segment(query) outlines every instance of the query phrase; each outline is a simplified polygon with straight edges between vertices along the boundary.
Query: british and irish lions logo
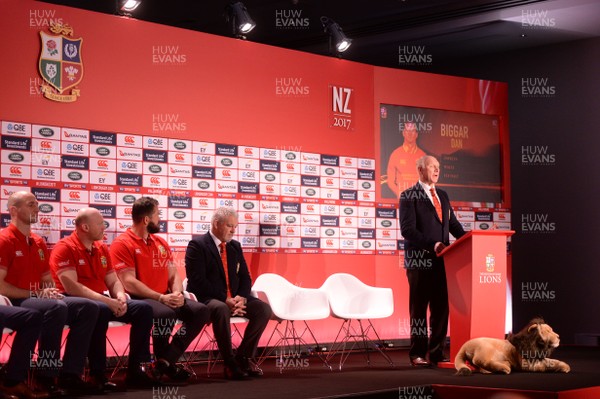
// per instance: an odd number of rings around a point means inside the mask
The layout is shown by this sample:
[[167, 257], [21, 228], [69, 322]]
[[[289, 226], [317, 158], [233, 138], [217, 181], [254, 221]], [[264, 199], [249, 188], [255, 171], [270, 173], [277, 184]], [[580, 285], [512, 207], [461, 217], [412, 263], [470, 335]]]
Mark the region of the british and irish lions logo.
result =
[[[45, 97], [51, 100], [62, 102], [71, 102], [76, 101], [81, 92], [76, 87], [81, 81], [83, 77], [83, 64], [81, 54], [82, 42], [83, 38], [73, 39], [73, 29], [68, 25], [56, 24], [51, 21], [49, 29], [52, 34], [42, 31], [39, 32], [41, 37], [41, 48], [39, 60], [39, 72], [46, 84], [42, 84], [42, 91]], [[64, 93], [71, 89], [70, 94]]]

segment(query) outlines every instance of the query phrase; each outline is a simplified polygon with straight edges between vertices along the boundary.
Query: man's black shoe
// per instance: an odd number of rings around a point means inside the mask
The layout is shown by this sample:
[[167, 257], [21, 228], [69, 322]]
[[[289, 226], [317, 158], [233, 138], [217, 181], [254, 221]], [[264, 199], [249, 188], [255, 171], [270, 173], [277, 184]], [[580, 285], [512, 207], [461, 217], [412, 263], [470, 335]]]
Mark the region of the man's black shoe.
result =
[[173, 364], [169, 364], [165, 361], [161, 360], [157, 360], [152, 367], [152, 373], [154, 377], [158, 380], [164, 375], [168, 377], [173, 381], [178, 382], [182, 382], [186, 381], [190, 378], [192, 374], [183, 368]]
[[107, 393], [114, 392], [118, 391], [118, 385], [110, 381], [103, 375], [93, 375], [89, 377], [88, 383], [94, 386], [96, 390], [100, 393]]
[[224, 368], [224, 375], [225, 379], [232, 380], [244, 380], [248, 378], [248, 374], [241, 369], [240, 368], [235, 361], [230, 361], [225, 363]]
[[58, 380], [58, 385], [61, 389], [65, 391], [66, 395], [70, 395], [74, 396], [83, 395], [99, 394], [103, 391], [99, 391], [96, 386], [84, 381], [82, 378], [77, 375], [67, 373], [60, 376]]
[[236, 356], [235, 360], [239, 366], [240, 369], [244, 372], [250, 377], [259, 377], [263, 375], [263, 370], [258, 367], [254, 361], [244, 356]]
[[411, 358], [410, 361], [412, 366], [419, 367], [430, 367], [431, 365], [429, 361], [428, 362], [425, 358], [419, 357], [415, 357], [417, 358]]
[[141, 368], [135, 368], [133, 369], [128, 369], [126, 374], [125, 383], [128, 388], [139, 389], [149, 389], [156, 386], [160, 386], [163, 384], [161, 382], [151, 377]]

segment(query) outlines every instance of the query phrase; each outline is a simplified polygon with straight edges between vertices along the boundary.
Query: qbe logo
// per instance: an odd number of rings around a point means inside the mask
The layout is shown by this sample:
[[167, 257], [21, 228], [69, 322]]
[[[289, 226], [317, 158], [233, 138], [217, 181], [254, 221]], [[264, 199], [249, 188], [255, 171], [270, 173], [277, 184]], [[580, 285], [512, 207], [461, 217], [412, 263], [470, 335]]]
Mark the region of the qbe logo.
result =
[[330, 121], [330, 127], [346, 130], [354, 130], [352, 117], [353, 99], [353, 89], [346, 87], [342, 87], [331, 85], [330, 88], [331, 98]]

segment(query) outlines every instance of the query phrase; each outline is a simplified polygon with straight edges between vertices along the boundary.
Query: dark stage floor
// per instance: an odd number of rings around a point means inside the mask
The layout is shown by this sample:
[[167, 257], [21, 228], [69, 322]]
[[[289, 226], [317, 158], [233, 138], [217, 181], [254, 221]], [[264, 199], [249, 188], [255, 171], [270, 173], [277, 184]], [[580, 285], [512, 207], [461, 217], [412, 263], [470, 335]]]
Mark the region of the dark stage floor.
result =
[[[557, 392], [600, 386], [600, 347], [561, 347], [556, 350], [552, 357], [568, 362], [572, 368], [570, 374], [515, 373], [508, 375], [486, 375], [476, 374], [466, 377], [456, 376], [453, 369], [432, 368], [428, 369], [417, 369], [408, 365], [407, 349], [396, 349], [388, 351], [396, 365], [392, 369], [378, 353], [372, 354], [372, 366], [368, 367], [362, 354], [352, 354], [341, 371], [326, 369], [318, 357], [313, 356], [295, 361], [296, 369], [285, 369], [281, 374], [274, 359], [268, 359], [261, 365], [266, 374], [260, 378], [244, 381], [227, 381], [222, 378], [222, 364], [217, 364], [211, 377], [206, 377], [206, 365], [200, 364], [193, 368], [200, 376], [185, 386], [165, 386], [151, 390], [141, 390], [115, 393], [110, 395], [111, 399], [184, 399], [207, 398], [296, 398], [357, 397], [412, 399], [430, 399], [452, 397], [526, 398], [535, 397], [512, 393], [505, 393], [501, 395], [484, 396], [474, 393], [463, 393], [457, 396], [431, 395], [430, 385], [482, 387], [532, 391]], [[600, 388], [596, 388], [595, 393], [589, 390], [570, 396], [541, 394], [540, 398], [561, 397], [590, 399], [600, 398]], [[449, 388], [439, 387], [439, 393]]]

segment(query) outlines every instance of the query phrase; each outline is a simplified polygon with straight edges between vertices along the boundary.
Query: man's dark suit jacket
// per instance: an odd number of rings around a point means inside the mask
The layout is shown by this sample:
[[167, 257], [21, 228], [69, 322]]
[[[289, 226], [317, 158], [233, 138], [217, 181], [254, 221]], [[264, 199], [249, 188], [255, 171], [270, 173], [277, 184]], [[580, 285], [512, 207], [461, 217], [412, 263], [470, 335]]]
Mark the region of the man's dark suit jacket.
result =
[[[205, 303], [212, 299], [216, 299], [225, 302], [227, 296], [225, 275], [219, 251], [210, 233], [206, 233], [191, 240], [188, 245], [185, 258], [185, 267], [188, 280], [187, 291], [194, 293], [199, 301]], [[240, 243], [233, 239], [226, 244], [231, 297], [239, 296], [244, 297], [249, 301], [256, 299], [250, 295], [252, 282]]]
[[435, 242], [441, 242], [449, 246], [449, 232], [457, 239], [466, 233], [456, 218], [450, 204], [449, 198], [446, 192], [436, 187], [436, 192], [441, 204], [443, 219], [441, 225], [434, 206], [419, 182], [402, 193], [400, 199], [400, 227], [405, 245], [405, 259], [438, 259], [434, 250]]

